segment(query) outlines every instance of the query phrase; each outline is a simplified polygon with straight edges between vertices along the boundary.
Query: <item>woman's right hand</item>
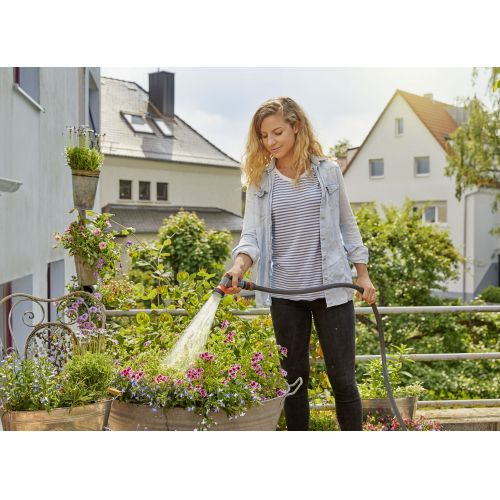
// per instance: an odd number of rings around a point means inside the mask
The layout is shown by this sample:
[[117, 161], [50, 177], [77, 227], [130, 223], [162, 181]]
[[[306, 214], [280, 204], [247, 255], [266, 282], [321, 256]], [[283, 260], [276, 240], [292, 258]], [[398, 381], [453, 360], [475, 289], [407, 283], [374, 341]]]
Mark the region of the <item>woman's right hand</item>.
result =
[[232, 280], [231, 286], [226, 289], [225, 293], [230, 294], [234, 294], [238, 293], [242, 290], [238, 285], [239, 280], [243, 280], [245, 272], [250, 268], [253, 263], [251, 258], [247, 255], [243, 253], [239, 253], [236, 257], [234, 261], [233, 266], [224, 274], [231, 276]]
[[225, 274], [226, 276], [229, 275], [232, 279], [232, 284], [225, 291], [226, 294], [234, 294], [238, 293], [242, 290], [238, 286], [238, 282], [244, 278], [245, 272], [241, 266], [237, 265], [233, 265]]

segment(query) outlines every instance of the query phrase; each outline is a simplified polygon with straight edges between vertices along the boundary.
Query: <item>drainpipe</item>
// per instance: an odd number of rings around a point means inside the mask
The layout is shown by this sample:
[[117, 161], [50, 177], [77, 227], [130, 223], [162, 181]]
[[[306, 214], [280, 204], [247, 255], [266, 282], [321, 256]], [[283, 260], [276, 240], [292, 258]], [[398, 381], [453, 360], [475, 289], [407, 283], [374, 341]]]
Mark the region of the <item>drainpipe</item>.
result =
[[[467, 201], [469, 196], [473, 194], [478, 191], [467, 193], [464, 196], [464, 215], [463, 238], [463, 254], [465, 260], [467, 256]], [[462, 281], [462, 297], [463, 301], [466, 301], [466, 268], [467, 262], [464, 262], [463, 268]]]

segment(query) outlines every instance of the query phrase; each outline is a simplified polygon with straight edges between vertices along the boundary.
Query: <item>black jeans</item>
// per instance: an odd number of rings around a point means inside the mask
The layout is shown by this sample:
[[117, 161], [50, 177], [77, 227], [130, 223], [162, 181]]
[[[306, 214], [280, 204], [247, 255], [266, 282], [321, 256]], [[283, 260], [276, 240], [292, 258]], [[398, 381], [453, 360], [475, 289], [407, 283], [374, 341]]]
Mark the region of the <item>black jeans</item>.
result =
[[362, 405], [355, 377], [355, 318], [353, 301], [327, 308], [325, 299], [295, 301], [281, 298], [272, 298], [271, 315], [277, 343], [287, 348], [288, 354], [281, 361], [282, 368], [287, 371], [287, 379], [290, 384], [302, 376], [303, 384], [295, 395], [285, 398], [285, 414], [288, 430], [308, 430], [309, 420], [309, 408], [308, 393], [310, 340], [312, 317], [314, 321], [323, 353], [327, 374], [334, 393], [337, 419], [342, 430], [362, 430]]

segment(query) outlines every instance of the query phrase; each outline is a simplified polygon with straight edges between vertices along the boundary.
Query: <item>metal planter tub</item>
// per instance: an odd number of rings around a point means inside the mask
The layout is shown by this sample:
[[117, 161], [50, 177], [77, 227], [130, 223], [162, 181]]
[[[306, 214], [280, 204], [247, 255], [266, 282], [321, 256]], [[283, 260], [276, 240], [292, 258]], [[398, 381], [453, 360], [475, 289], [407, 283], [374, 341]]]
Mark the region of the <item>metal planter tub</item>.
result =
[[[202, 417], [194, 412], [190, 412], [182, 408], [152, 408], [131, 403], [124, 403], [116, 400], [112, 403], [108, 426], [111, 431], [192, 431], [198, 429], [201, 424]], [[214, 431], [275, 431], [283, 408], [286, 397], [293, 395], [303, 383], [300, 377], [289, 388], [285, 395], [264, 401], [260, 404], [250, 407], [246, 413], [242, 416], [230, 418], [223, 412], [211, 414], [214, 421], [209, 430]]]
[[49, 412], [45, 410], [37, 411], [10, 411], [3, 414], [1, 418], [3, 429], [5, 431], [102, 431], [106, 427], [111, 407], [111, 400], [107, 400], [96, 403], [79, 407], [67, 408], [58, 408], [54, 409]]
[[[369, 415], [390, 416], [390, 417], [394, 416], [390, 403], [389, 398], [375, 398], [371, 399], [362, 399], [363, 413], [363, 420]], [[398, 409], [403, 419], [412, 419], [415, 417], [418, 397], [416, 396], [409, 397], [397, 398], [395, 400]]]
[[72, 175], [73, 197], [75, 207], [80, 210], [91, 210], [93, 209], [100, 172], [98, 171], [72, 170]]
[[79, 283], [83, 286], [94, 286], [97, 282], [97, 274], [95, 269], [86, 262], [78, 255], [74, 255], [75, 266]]

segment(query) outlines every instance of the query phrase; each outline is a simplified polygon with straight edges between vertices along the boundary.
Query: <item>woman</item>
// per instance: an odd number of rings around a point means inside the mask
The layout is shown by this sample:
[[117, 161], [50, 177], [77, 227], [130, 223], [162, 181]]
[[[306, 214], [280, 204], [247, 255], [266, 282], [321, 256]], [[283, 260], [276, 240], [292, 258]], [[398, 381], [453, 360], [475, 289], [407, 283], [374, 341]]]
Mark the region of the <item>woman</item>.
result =
[[[349, 261], [355, 265], [358, 275], [356, 282], [364, 291], [361, 298], [371, 305], [376, 299], [376, 292], [367, 272], [368, 250], [364, 245], [346, 194], [342, 174], [338, 165], [324, 158], [321, 147], [304, 112], [294, 100], [283, 97], [269, 100], [260, 106], [253, 116], [247, 140], [245, 160], [242, 167], [247, 186], [246, 207], [240, 243], [233, 250], [233, 266], [226, 272], [233, 277], [228, 293], [239, 293], [238, 282], [251, 267], [255, 282], [264, 286], [285, 289], [304, 288], [330, 283], [353, 282]], [[335, 399], [337, 418], [342, 430], [362, 430], [362, 406], [355, 378], [355, 320], [353, 300], [354, 289], [338, 288], [322, 292], [297, 295], [264, 294], [256, 291], [257, 306], [269, 305], [277, 343], [287, 348], [287, 355], [281, 362], [290, 383], [302, 376], [303, 383], [299, 391], [285, 401], [285, 413], [288, 430], [307, 430], [309, 422], [308, 384], [309, 372], [309, 347], [312, 319], [315, 324]]]

